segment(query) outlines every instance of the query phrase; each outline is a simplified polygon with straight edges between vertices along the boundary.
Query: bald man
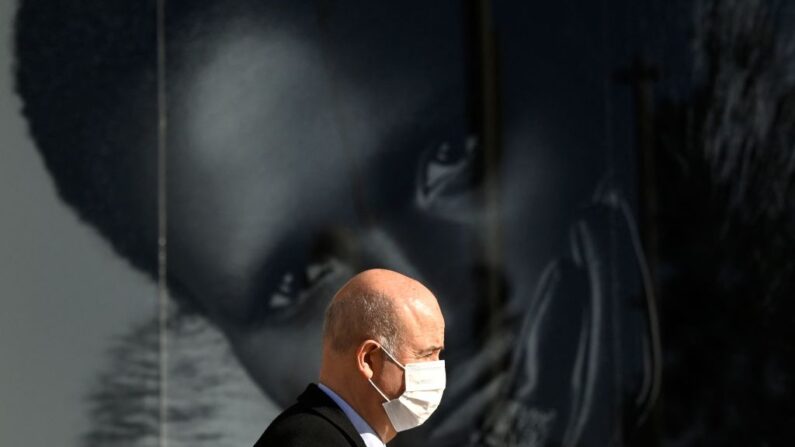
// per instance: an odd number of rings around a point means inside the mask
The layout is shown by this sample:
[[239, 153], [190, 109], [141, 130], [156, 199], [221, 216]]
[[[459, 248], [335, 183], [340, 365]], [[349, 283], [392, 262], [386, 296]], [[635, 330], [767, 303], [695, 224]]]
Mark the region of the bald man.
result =
[[375, 269], [365, 271], [353, 277], [336, 293], [326, 311], [323, 338], [323, 349], [319, 383], [309, 385], [294, 405], [286, 410], [272, 422], [255, 446], [279, 446], [382, 447], [400, 432], [421, 425], [438, 406], [445, 386], [444, 361], [438, 359], [444, 345], [444, 320], [435, 296], [418, 281], [389, 270]]

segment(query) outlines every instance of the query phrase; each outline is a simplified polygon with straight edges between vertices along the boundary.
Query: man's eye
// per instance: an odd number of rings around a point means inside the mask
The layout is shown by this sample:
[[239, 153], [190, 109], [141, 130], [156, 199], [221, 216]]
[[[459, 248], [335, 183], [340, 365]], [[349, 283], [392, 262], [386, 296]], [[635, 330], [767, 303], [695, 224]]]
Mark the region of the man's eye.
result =
[[475, 181], [475, 162], [477, 158], [478, 143], [476, 137], [471, 135], [460, 141], [446, 140], [433, 145], [427, 149], [420, 160], [416, 196], [416, 202], [421, 209], [432, 209], [442, 214], [455, 213], [455, 207], [461, 205], [460, 201], [462, 193], [470, 190]]
[[268, 305], [269, 312], [279, 312], [293, 310], [306, 299], [307, 292], [329, 274], [333, 271], [334, 262], [331, 258], [327, 260], [309, 263], [308, 265], [290, 269], [284, 272], [279, 280], [269, 298]]

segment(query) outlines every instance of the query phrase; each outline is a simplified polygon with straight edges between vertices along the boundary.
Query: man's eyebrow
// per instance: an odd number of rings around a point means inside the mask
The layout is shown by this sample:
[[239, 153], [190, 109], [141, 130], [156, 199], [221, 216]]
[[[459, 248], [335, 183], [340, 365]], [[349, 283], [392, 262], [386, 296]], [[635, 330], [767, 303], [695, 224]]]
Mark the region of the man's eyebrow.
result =
[[444, 346], [431, 346], [431, 347], [424, 349], [419, 352], [421, 354], [432, 353], [436, 351], [440, 351], [444, 350]]

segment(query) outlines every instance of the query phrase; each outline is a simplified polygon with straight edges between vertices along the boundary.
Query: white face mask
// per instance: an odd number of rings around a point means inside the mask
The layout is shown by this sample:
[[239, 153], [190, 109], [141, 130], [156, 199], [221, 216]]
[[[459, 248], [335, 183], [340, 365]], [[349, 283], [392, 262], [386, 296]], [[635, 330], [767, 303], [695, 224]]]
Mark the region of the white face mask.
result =
[[383, 403], [385, 411], [396, 432], [407, 430], [418, 426], [425, 422], [437, 408], [441, 400], [446, 385], [445, 364], [443, 360], [402, 364], [396, 360], [394, 356], [382, 347], [380, 348], [398, 365], [405, 370], [405, 392], [397, 398], [391, 400], [369, 379], [370, 383], [387, 402]]

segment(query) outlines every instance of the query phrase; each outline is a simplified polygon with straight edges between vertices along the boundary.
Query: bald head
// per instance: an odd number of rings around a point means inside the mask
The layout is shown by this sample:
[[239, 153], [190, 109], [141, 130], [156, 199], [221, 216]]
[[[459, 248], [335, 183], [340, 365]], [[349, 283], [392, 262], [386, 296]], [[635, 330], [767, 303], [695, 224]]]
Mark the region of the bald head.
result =
[[352, 278], [338, 291], [327, 309], [323, 336], [325, 344], [338, 353], [356, 349], [361, 342], [368, 339], [376, 340], [393, 353], [403, 343], [407, 328], [413, 325], [422, 314], [433, 315], [441, 315], [437, 301], [431, 292], [418, 281], [396, 272], [382, 269], [374, 269], [362, 272]]

